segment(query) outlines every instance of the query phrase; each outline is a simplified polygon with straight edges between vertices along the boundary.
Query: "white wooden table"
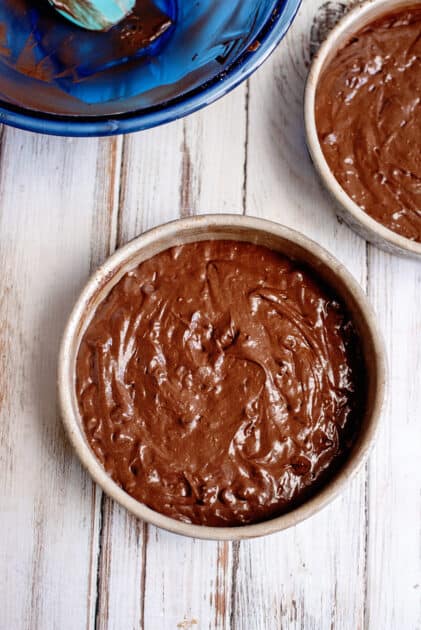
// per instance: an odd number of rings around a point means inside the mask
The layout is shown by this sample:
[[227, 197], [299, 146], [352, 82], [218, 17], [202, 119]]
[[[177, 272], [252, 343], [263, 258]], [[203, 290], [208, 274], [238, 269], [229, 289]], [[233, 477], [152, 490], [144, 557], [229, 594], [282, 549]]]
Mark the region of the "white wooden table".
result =
[[[311, 55], [327, 27], [350, 2], [304, 0], [299, 17], [276, 53], [252, 79], [223, 100], [196, 115], [162, 128], [122, 138], [78, 140], [41, 137], [4, 127], [1, 138], [0, 187], [0, 630], [132, 630], [205, 630], [337, 629], [412, 630], [421, 628], [421, 264], [387, 255], [365, 243], [338, 220], [314, 172], [305, 149], [302, 115], [303, 86]], [[304, 524], [276, 536], [239, 544], [202, 542], [180, 538], [138, 522], [101, 493], [82, 468], [66, 441], [57, 411], [55, 387], [57, 350], [66, 317], [88, 274], [116, 248], [149, 227], [174, 218], [195, 213], [230, 211], [261, 216], [295, 227], [322, 244], [345, 263], [368, 292], [385, 335], [390, 361], [390, 396], [376, 450], [366, 468], [335, 503]]]

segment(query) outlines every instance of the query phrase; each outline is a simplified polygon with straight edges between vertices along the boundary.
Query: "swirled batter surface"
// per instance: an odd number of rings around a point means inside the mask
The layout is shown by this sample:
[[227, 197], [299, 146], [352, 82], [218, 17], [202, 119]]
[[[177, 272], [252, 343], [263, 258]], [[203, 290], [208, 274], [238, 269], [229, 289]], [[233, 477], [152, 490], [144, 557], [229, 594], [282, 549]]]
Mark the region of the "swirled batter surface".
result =
[[217, 526], [229, 526], [257, 522], [288, 510], [304, 499], [332, 472], [350, 447], [358, 427], [364, 400], [362, 384], [363, 370], [353, 326], [341, 305], [307, 270], [267, 248], [233, 241], [207, 241], [173, 248], [155, 256], [124, 276], [97, 310], [83, 337], [77, 360], [77, 394], [86, 434], [92, 449], [112, 478], [130, 495], [161, 513], [188, 522]]
[[322, 74], [316, 96], [316, 121], [323, 152], [335, 177], [351, 198], [372, 217], [390, 229], [407, 238], [421, 242], [421, 3], [393, 13], [385, 15], [354, 35], [336, 55]]

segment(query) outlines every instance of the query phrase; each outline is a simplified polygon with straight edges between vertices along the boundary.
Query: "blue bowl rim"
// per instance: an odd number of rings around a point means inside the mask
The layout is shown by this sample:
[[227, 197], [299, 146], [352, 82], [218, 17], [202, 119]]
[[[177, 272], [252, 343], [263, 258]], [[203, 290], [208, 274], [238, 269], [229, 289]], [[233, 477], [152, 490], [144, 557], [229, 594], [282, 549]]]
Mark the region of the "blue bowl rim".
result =
[[79, 137], [109, 136], [140, 131], [171, 122], [195, 112], [219, 99], [234, 89], [249, 77], [272, 53], [288, 31], [300, 7], [302, 0], [278, 0], [271, 17], [255, 39], [260, 45], [254, 50], [249, 48], [230, 66], [207, 83], [175, 99], [170, 100], [156, 107], [126, 113], [113, 116], [58, 116], [13, 106], [0, 101], [0, 122], [29, 131], [53, 135]]

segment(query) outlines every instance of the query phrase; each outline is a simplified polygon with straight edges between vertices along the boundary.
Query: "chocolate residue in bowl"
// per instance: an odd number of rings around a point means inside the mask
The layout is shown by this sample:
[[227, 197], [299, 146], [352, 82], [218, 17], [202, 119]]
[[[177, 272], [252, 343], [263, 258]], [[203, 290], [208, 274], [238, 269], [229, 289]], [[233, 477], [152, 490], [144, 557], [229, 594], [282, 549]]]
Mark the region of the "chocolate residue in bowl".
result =
[[417, 4], [388, 14], [374, 21], [351, 37], [337, 53], [322, 73], [316, 95], [316, 123], [322, 149], [332, 173], [346, 192], [364, 211], [388, 228], [409, 239], [421, 242], [421, 153], [420, 149], [421, 127], [421, 5]]
[[232, 526], [257, 522], [285, 513], [317, 490], [336, 470], [349, 451], [358, 432], [365, 404], [364, 367], [352, 321], [334, 294], [305, 268], [266, 248], [246, 243], [227, 241], [209, 241], [172, 248], [139, 265], [121, 279], [98, 308], [83, 337], [77, 357], [77, 398], [88, 442], [107, 472], [131, 496], [162, 514], [187, 522], [213, 526]]
[[[133, 124], [143, 127], [142, 117], [148, 127], [166, 119], [166, 112], [182, 111], [182, 101], [201, 100], [208, 91], [218, 92], [238, 75], [241, 64], [251, 64], [255, 56], [247, 49], [257, 38], [262, 44], [262, 55], [265, 38], [269, 41], [292, 20], [291, 10], [300, 0], [232, 0], [226, 2], [179, 0], [138, 0], [134, 12], [107, 32], [94, 32], [80, 28], [63, 17], [49, 5], [48, 0], [3, 0], [0, 4], [0, 99], [5, 107], [29, 116], [36, 111], [42, 116], [70, 116], [71, 120], [51, 120], [51, 126], [66, 129], [67, 123], [75, 127], [82, 126], [89, 133], [90, 122], [107, 134], [116, 128], [127, 131]], [[127, 119], [107, 121], [99, 118], [127, 115]], [[280, 7], [274, 15], [274, 4]]]
[[[157, 8], [152, 0], [137, 0], [133, 11], [119, 23], [106, 32], [92, 32], [71, 24], [44, 0], [6, 0], [6, 6], [4, 10], [9, 12], [8, 21], [0, 24], [0, 50], [1, 60], [18, 72], [29, 77], [48, 82], [60, 79], [71, 78], [76, 81], [81, 81], [92, 73], [101, 71], [139, 55], [172, 26], [170, 18]], [[31, 19], [32, 14], [33, 29], [27, 29], [27, 37], [20, 36], [19, 47], [15, 41], [11, 46], [12, 33], [10, 25], [15, 21], [21, 24]]]

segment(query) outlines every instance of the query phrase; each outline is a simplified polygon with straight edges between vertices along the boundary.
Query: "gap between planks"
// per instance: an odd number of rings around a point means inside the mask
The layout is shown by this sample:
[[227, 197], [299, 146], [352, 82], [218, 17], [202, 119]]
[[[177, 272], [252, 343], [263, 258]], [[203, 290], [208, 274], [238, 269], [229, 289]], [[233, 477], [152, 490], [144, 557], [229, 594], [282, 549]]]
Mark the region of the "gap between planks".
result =
[[[93, 243], [93, 266], [97, 266], [105, 257], [124, 244], [124, 235], [122, 210], [125, 204], [125, 196], [129, 167], [126, 150], [126, 139], [118, 145], [114, 144], [110, 148], [111, 157], [107, 170], [114, 183], [110, 188], [110, 194], [107, 203], [107, 219], [105, 223], [96, 216], [95, 220], [101, 229], [92, 232], [106, 234], [100, 247]], [[98, 519], [99, 523], [97, 538], [93, 545], [97, 553], [92, 559], [92, 573], [96, 575], [96, 580], [92, 582], [94, 591], [91, 598], [91, 610], [94, 609], [93, 623], [88, 624], [88, 630], [107, 627], [109, 589], [110, 547], [113, 541], [107, 537], [106, 532], [111, 532], [111, 520], [114, 509], [110, 500], [101, 495]], [[238, 567], [239, 543], [234, 544], [221, 542], [215, 545], [216, 563], [216, 585], [213, 605], [215, 616], [215, 628], [226, 628], [235, 618], [236, 571]], [[195, 198], [200, 192], [200, 173], [195, 173], [188, 136], [188, 121], [184, 120], [182, 124], [182, 132], [179, 210], [179, 216], [192, 216], [195, 212]], [[142, 549], [142, 564], [140, 580], [141, 603], [140, 627], [145, 628], [145, 605], [148, 537], [149, 526], [144, 522], [142, 533], [143, 542]], [[249, 93], [246, 85], [244, 105], [245, 109], [244, 156], [242, 190], [242, 213], [246, 213], [248, 138], [248, 107]], [[227, 603], [223, 590], [230, 568], [228, 564], [231, 557], [233, 558], [230, 590], [233, 594]], [[97, 204], [99, 214], [102, 206]], [[87, 617], [92, 620], [92, 611]], [[94, 504], [93, 511], [98, 509]], [[102, 189], [100, 180], [98, 186]]]

